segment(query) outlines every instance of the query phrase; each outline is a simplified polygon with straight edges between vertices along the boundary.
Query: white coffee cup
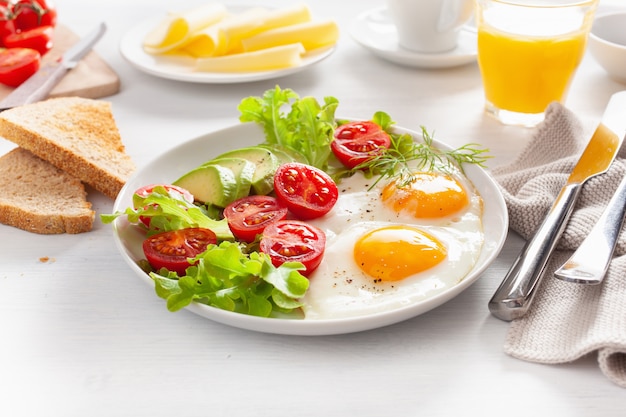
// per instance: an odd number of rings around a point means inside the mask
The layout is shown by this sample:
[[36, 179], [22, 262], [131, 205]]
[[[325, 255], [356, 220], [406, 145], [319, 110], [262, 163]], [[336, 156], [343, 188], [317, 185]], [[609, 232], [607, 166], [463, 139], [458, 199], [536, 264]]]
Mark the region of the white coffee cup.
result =
[[459, 34], [462, 27], [472, 16], [474, 0], [387, 0], [387, 6], [389, 14], [397, 29], [400, 46], [411, 51], [423, 53], [440, 53], [452, 50], [457, 46]]

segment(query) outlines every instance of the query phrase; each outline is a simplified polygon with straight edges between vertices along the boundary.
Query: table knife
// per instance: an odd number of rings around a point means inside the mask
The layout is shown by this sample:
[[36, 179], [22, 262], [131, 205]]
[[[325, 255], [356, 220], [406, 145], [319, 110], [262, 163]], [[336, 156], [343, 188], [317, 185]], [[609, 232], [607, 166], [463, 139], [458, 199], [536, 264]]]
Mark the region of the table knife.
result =
[[581, 284], [596, 285], [602, 283], [610, 264], [626, 214], [626, 175], [620, 183], [599, 219], [583, 242], [570, 258], [559, 268], [555, 272], [555, 276], [561, 280]]
[[88, 35], [81, 39], [63, 54], [60, 60], [46, 64], [19, 86], [12, 91], [9, 95], [0, 102], [0, 111], [45, 99], [53, 88], [57, 85], [67, 72], [77, 65], [80, 61], [92, 48], [103, 35], [107, 29], [105, 23], [101, 23], [94, 29]]
[[607, 171], [619, 150], [626, 132], [626, 90], [614, 94], [610, 100], [600, 123], [549, 211], [533, 237], [527, 242], [488, 304], [489, 311], [499, 319], [509, 321], [525, 316], [535, 296], [548, 260], [565, 228], [584, 183], [590, 178]]

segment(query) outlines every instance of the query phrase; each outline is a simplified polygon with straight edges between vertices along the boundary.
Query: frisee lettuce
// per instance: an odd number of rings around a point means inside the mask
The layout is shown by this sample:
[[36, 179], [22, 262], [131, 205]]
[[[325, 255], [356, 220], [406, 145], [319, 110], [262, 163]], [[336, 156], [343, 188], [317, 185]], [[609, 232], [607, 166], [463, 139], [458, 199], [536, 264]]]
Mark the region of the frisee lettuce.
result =
[[291, 149], [303, 155], [309, 164], [324, 170], [327, 166], [331, 151], [330, 146], [336, 126], [335, 111], [339, 103], [335, 97], [325, 97], [323, 105], [318, 102], [314, 97], [301, 97], [291, 89], [281, 89], [277, 86], [264, 92], [263, 97], [251, 96], [243, 99], [238, 107], [241, 122], [255, 122], [262, 126], [265, 134], [265, 144], [274, 145]]
[[273, 311], [288, 313], [302, 306], [298, 299], [305, 295], [310, 282], [299, 271], [305, 269], [301, 263], [286, 263], [276, 268], [267, 254], [255, 252], [246, 255], [237, 243], [225, 241], [218, 245], [212, 245], [203, 253], [194, 258], [199, 263], [186, 269], [186, 276], [180, 277], [166, 270], [149, 273], [154, 282], [157, 295], [167, 301], [167, 308], [171, 311], [176, 311], [188, 306], [193, 300], [225, 310], [269, 318]]

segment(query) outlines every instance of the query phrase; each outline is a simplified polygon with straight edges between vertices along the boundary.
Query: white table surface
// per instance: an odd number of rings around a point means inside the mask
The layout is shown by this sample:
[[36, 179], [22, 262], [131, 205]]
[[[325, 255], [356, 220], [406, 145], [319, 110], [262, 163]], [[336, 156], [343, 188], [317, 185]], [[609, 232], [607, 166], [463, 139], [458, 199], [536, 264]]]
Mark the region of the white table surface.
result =
[[[184, 311], [170, 314], [161, 299], [132, 273], [114, 246], [111, 227], [97, 221], [92, 232], [84, 234], [43, 236], [0, 225], [0, 416], [447, 416], [471, 413], [487, 415], [622, 416], [626, 407], [626, 391], [609, 382], [598, 369], [595, 354], [565, 365], [540, 365], [517, 360], [502, 352], [508, 324], [490, 316], [486, 304], [524, 242], [511, 233], [500, 256], [478, 282], [452, 301], [409, 321], [367, 332], [325, 337], [278, 336], [228, 327]], [[310, 70], [281, 79], [234, 85], [203, 85], [164, 80], [138, 72], [122, 58], [117, 48], [122, 35], [143, 19], [182, 5], [201, 4], [202, 0], [175, 2], [160, 0], [56, 0], [61, 22], [82, 35], [103, 19], [110, 29], [95, 49], [121, 75], [121, 93], [109, 98], [127, 150], [139, 167], [176, 144], [237, 122], [237, 105], [243, 97], [261, 94], [276, 84], [304, 95], [335, 96], [340, 100], [339, 116], [367, 118], [379, 109], [390, 113], [400, 126], [416, 129], [423, 125], [436, 132], [436, 138], [455, 146], [477, 141], [492, 151], [491, 167], [510, 161], [527, 141], [533, 130], [503, 126], [483, 114], [482, 88], [477, 64], [443, 70], [419, 70], [386, 63], [358, 45], [347, 32], [357, 13], [385, 4], [381, 1], [310, 1], [315, 16], [333, 16], [343, 32], [336, 54]], [[610, 95], [626, 87], [610, 80], [590, 55], [586, 56], [572, 86], [566, 105], [591, 124], [598, 120]], [[111, 212], [113, 201], [93, 191], [89, 198], [98, 214]], [[0, 140], [1, 154], [14, 147], [11, 143]], [[270, 6], [287, 6], [288, 0], [265, 1]], [[602, 6], [626, 5], [618, 0], [601, 2]], [[246, 1], [225, 4], [252, 4]]]

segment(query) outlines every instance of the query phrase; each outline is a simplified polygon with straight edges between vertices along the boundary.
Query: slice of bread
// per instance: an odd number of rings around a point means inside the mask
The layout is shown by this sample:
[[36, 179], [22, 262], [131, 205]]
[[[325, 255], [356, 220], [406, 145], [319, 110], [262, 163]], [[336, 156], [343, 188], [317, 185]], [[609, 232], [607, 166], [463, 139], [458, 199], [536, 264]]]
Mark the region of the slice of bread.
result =
[[16, 227], [27, 231], [41, 234], [80, 233], [90, 231], [93, 225], [95, 214], [86, 198], [87, 193], [81, 181], [39, 158], [28, 151], [18, 147], [0, 157], [0, 223]]
[[111, 104], [105, 101], [76, 97], [59, 97], [13, 108], [0, 113], [0, 135], [79, 179], [109, 197], [115, 199], [120, 190], [135, 169], [133, 162], [126, 153], [116, 124], [111, 111]]

